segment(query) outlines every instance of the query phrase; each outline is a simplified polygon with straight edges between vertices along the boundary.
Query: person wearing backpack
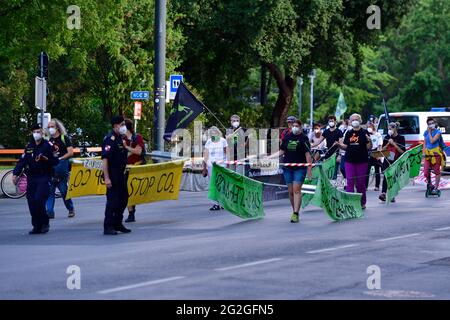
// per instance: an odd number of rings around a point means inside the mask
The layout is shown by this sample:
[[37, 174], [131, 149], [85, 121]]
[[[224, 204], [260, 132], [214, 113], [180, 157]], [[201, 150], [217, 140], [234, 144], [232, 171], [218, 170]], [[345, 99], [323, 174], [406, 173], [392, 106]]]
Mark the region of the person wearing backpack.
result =
[[49, 196], [46, 203], [46, 209], [49, 219], [54, 219], [55, 215], [54, 209], [56, 188], [58, 188], [61, 193], [64, 204], [68, 211], [68, 217], [71, 218], [75, 216], [75, 212], [73, 203], [71, 199], [66, 200], [66, 197], [68, 189], [69, 167], [69, 160], [73, 155], [73, 146], [71, 140], [67, 135], [66, 129], [61, 121], [55, 118], [53, 118], [48, 124], [47, 128], [50, 135], [49, 141], [52, 146], [54, 156], [59, 157], [59, 164], [53, 168]]
[[[126, 150], [128, 151], [128, 155], [127, 164], [132, 165], [141, 165], [146, 164], [146, 157], [145, 159], [146, 152], [144, 140], [140, 134], [135, 133], [133, 122], [129, 119], [124, 119], [127, 130], [125, 144], [126, 142]], [[127, 219], [124, 221], [127, 223], [131, 222], [135, 222], [135, 216], [136, 206], [129, 206], [128, 209], [129, 214]]]

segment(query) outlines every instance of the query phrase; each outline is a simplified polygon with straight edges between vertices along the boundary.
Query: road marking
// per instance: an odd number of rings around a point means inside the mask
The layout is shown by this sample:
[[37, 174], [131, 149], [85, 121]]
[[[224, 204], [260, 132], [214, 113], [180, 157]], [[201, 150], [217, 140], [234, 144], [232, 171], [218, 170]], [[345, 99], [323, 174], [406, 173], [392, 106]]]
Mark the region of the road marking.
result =
[[349, 248], [359, 246], [359, 244], [348, 244], [350, 245], [345, 245], [334, 247], [327, 248], [323, 249], [310, 251], [306, 252], [306, 253], [310, 254], [317, 253], [325, 252], [338, 250], [341, 249]]
[[421, 234], [419, 233], [415, 233], [413, 234], [409, 234], [395, 237], [380, 239], [374, 241], [381, 242], [394, 240], [407, 238], [417, 236]]
[[214, 269], [217, 271], [225, 271], [240, 268], [251, 266], [259, 265], [282, 260], [281, 258], [274, 258], [272, 259], [262, 260], [244, 264], [227, 267]]
[[177, 277], [173, 277], [162, 279], [144, 282], [136, 284], [125, 286], [109, 289], [96, 292], [99, 294], [106, 294], [121, 291], [128, 290], [141, 287], [157, 284], [164, 283], [181, 279], [185, 278], [185, 276], [179, 276]]
[[436, 231], [441, 231], [450, 230], [450, 227], [445, 227], [441, 228], [433, 229]]

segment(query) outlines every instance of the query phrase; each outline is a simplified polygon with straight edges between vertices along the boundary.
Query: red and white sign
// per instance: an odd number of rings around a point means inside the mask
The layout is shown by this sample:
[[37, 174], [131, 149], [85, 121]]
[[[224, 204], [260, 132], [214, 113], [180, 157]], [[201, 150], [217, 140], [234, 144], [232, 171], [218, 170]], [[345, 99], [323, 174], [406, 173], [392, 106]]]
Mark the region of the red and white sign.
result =
[[[423, 169], [421, 169], [419, 176], [414, 179], [415, 183], [421, 185], [427, 185], [427, 181], [424, 174]], [[444, 189], [450, 189], [450, 180], [444, 179], [446, 178], [441, 178], [439, 185], [439, 189], [443, 190]], [[431, 173], [431, 179], [434, 186], [435, 183], [435, 174], [433, 173]]]
[[139, 120], [141, 119], [142, 107], [142, 102], [136, 101], [134, 103], [134, 118], [135, 120]]

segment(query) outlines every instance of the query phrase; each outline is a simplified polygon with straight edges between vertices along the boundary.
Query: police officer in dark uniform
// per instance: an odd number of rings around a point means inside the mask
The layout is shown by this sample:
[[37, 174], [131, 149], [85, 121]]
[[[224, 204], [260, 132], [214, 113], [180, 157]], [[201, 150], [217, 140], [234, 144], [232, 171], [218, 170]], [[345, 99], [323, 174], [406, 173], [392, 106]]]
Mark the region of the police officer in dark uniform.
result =
[[15, 167], [13, 174], [13, 183], [17, 184], [17, 177], [24, 169], [27, 176], [27, 199], [32, 221], [33, 228], [28, 234], [36, 234], [47, 233], [49, 230], [49, 218], [46, 212], [46, 202], [49, 195], [52, 167], [58, 164], [59, 160], [53, 153], [52, 145], [43, 138], [43, 129], [37, 124], [32, 127], [33, 138], [27, 145], [23, 154]]
[[125, 146], [124, 136], [127, 130], [123, 116], [114, 116], [111, 120], [112, 130], [104, 139], [102, 147], [103, 172], [107, 191], [106, 195], [107, 199], [104, 223], [104, 235], [115, 235], [119, 232], [128, 233], [132, 231], [128, 229], [122, 224], [124, 210], [127, 206], [128, 198], [127, 179], [127, 175], [125, 171], [127, 163], [127, 150]]

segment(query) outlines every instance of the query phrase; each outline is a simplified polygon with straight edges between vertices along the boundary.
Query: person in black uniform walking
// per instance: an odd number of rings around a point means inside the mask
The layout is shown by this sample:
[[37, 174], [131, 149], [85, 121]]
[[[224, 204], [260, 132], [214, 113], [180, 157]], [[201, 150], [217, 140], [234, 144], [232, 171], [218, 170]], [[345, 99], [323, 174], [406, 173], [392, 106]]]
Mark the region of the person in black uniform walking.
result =
[[107, 199], [105, 212], [104, 227], [104, 235], [116, 235], [118, 231], [126, 234], [132, 231], [126, 228], [122, 223], [124, 210], [127, 206], [128, 199], [127, 180], [127, 175], [125, 171], [127, 163], [127, 150], [125, 146], [124, 136], [127, 130], [123, 116], [115, 116], [111, 118], [112, 130], [104, 139], [102, 148], [103, 173], [107, 191], [106, 195]]
[[24, 151], [13, 172], [13, 183], [16, 184], [18, 175], [24, 170], [27, 177], [27, 200], [32, 220], [33, 229], [28, 234], [36, 234], [47, 233], [49, 230], [49, 218], [46, 212], [46, 202], [49, 195], [52, 167], [58, 164], [59, 160], [53, 153], [51, 144], [43, 138], [43, 129], [37, 124], [32, 127], [33, 139], [29, 142]]

